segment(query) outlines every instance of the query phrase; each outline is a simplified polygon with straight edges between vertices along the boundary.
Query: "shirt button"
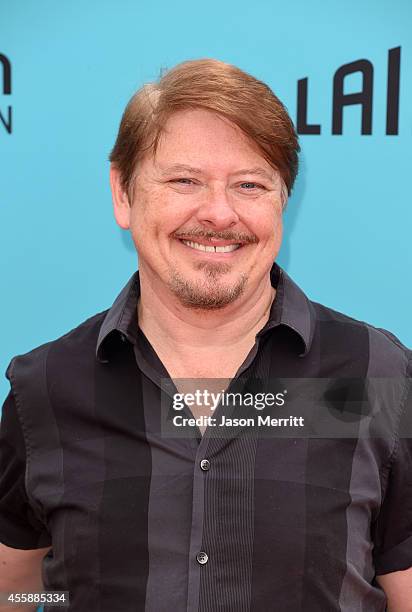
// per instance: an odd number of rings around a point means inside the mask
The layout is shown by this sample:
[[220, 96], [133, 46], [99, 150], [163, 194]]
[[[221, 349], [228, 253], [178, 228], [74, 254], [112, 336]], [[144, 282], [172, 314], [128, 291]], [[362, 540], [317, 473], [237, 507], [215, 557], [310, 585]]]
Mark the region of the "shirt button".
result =
[[204, 459], [200, 461], [200, 466], [202, 470], [207, 471], [210, 469], [210, 464], [209, 460], [205, 459]]
[[120, 337], [123, 342], [126, 342], [127, 340], [127, 338], [125, 334], [123, 332], [122, 334], [121, 332]]
[[202, 565], [207, 563], [208, 559], [208, 555], [204, 552], [199, 552], [196, 557], [198, 563]]

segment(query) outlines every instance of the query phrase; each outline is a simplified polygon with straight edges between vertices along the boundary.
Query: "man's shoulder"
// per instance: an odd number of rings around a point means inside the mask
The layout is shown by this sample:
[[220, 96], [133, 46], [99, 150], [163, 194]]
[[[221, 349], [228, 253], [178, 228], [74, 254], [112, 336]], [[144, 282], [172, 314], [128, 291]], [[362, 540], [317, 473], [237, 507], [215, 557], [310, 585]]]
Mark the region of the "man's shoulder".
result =
[[[108, 308], [89, 317], [67, 332], [57, 338], [41, 344], [24, 353], [16, 355], [11, 359], [6, 371], [6, 376], [11, 379], [15, 374], [20, 375], [37, 375], [45, 370], [48, 361], [51, 356], [64, 367], [95, 357], [96, 347], [98, 337], [101, 326], [108, 311]], [[70, 372], [70, 366], [67, 371]]]
[[412, 350], [405, 345], [395, 334], [387, 329], [376, 326], [366, 321], [356, 318], [318, 302], [312, 301], [311, 302], [320, 331], [319, 333], [330, 337], [335, 344], [337, 352], [340, 348], [351, 353], [355, 359], [360, 351], [363, 355], [367, 351], [372, 371], [376, 371], [376, 375], [393, 375], [406, 372], [412, 360]]

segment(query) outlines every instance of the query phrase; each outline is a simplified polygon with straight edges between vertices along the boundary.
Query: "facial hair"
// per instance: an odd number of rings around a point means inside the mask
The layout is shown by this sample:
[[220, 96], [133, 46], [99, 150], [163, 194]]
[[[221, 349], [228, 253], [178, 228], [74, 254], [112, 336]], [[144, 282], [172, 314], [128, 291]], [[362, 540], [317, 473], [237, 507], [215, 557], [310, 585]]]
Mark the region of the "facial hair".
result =
[[244, 273], [240, 275], [239, 280], [230, 286], [219, 282], [219, 278], [231, 270], [231, 266], [224, 263], [219, 263], [199, 262], [196, 267], [199, 270], [203, 270], [204, 274], [204, 280], [198, 281], [187, 281], [177, 268], [173, 267], [170, 274], [169, 288], [174, 295], [178, 298], [181, 304], [187, 308], [206, 310], [215, 310], [220, 309], [232, 303], [244, 292], [248, 279], [248, 275]]

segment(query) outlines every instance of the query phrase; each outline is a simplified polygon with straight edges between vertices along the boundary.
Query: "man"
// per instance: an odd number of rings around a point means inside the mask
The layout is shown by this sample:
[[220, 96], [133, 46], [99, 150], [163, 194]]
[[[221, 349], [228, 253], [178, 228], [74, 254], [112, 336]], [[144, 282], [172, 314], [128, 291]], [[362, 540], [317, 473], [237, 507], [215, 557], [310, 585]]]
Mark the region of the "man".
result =
[[[266, 85], [233, 66], [210, 59], [182, 63], [137, 93], [127, 105], [110, 159], [114, 214], [120, 227], [131, 230], [140, 266], [108, 311], [98, 313], [62, 337], [12, 359], [6, 372], [12, 386], [4, 405], [1, 440], [0, 513], [1, 566], [0, 591], [41, 591], [40, 571], [46, 590], [69, 591], [70, 611], [233, 611], [332, 612], [379, 611], [404, 612], [412, 610], [412, 446], [405, 432], [411, 407], [411, 353], [392, 335], [310, 301], [275, 262], [282, 238], [282, 213], [296, 177], [299, 147], [293, 125], [282, 104]], [[345, 381], [370, 379], [395, 381], [389, 393], [369, 394], [372, 413], [351, 413], [344, 401], [340, 413], [314, 404], [306, 413], [314, 432], [327, 413], [338, 426], [337, 435], [298, 435], [299, 421], [293, 421], [286, 436], [257, 427], [223, 427], [216, 424], [230, 415], [257, 415], [254, 406], [214, 406], [215, 425], [204, 417], [212, 413], [206, 401], [183, 402], [183, 412], [170, 403], [179, 393], [223, 385], [223, 391], [279, 380]], [[284, 417], [285, 387], [270, 415]], [[385, 425], [384, 435], [359, 435], [371, 431], [383, 413]], [[183, 430], [174, 422], [178, 413], [188, 420]], [[347, 425], [355, 427], [356, 435], [339, 436]]]

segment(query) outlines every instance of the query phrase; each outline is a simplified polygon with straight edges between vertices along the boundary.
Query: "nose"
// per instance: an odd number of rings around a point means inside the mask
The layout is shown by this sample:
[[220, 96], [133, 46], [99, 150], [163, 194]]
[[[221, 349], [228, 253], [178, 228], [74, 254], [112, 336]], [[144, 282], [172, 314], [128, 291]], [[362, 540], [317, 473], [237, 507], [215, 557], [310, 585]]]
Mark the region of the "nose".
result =
[[224, 185], [216, 186], [209, 186], [197, 211], [196, 217], [201, 224], [217, 230], [222, 230], [233, 226], [240, 221], [234, 206], [231, 202]]

